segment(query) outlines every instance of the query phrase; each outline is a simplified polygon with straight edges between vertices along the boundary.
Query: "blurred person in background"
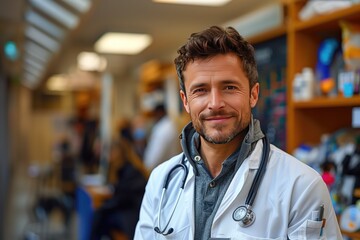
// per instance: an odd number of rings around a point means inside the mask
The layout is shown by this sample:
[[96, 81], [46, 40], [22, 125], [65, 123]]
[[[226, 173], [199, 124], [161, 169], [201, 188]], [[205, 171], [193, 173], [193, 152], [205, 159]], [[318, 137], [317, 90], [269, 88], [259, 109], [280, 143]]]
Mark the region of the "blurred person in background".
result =
[[91, 232], [91, 240], [100, 240], [104, 235], [112, 239], [112, 234], [117, 231], [126, 235], [128, 239], [132, 239], [134, 234], [136, 223], [138, 220], [140, 207], [146, 184], [149, 174], [138, 155], [135, 151], [132, 133], [131, 123], [128, 119], [124, 119], [119, 122], [118, 136], [112, 144], [109, 160], [108, 182], [113, 193], [112, 197], [104, 202], [101, 207], [95, 210], [93, 218], [93, 222]]
[[154, 123], [149, 136], [146, 148], [145, 148], [143, 160], [145, 165], [150, 171], [161, 163], [175, 155], [181, 152], [180, 148], [179, 139], [179, 134], [177, 130], [177, 126], [167, 113], [164, 104], [160, 104], [156, 105], [153, 111]]
[[96, 148], [98, 144], [99, 138], [99, 121], [97, 116], [91, 113], [91, 95], [83, 93], [79, 93], [76, 97], [75, 110], [75, 115], [70, 120], [70, 124], [74, 133], [71, 140], [72, 148], [78, 161], [78, 163], [82, 170], [85, 174], [89, 174], [96, 173], [98, 170], [100, 157], [99, 152]]
[[355, 137], [355, 146], [354, 150], [350, 153], [346, 154], [342, 162], [342, 174], [344, 175], [353, 176], [354, 178], [353, 190], [352, 191], [353, 193], [351, 201], [351, 204], [356, 204], [359, 199], [360, 185], [360, 136]]
[[136, 153], [137, 153], [142, 160], [143, 160], [144, 153], [147, 143], [149, 128], [148, 120], [146, 118], [143, 114], [139, 113], [139, 114], [135, 116], [132, 120], [132, 131], [133, 141]]

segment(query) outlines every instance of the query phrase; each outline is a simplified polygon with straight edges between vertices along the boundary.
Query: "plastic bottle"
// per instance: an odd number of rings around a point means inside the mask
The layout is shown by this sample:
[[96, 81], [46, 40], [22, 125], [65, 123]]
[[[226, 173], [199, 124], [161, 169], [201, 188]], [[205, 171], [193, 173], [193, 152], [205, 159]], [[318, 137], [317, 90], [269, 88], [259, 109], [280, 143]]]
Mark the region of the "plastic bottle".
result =
[[314, 97], [315, 87], [315, 76], [313, 71], [311, 68], [305, 67], [307, 68], [303, 68], [302, 73], [303, 81], [302, 94], [302, 100], [309, 100], [313, 98]]
[[292, 91], [293, 100], [296, 101], [302, 100], [303, 85], [303, 77], [301, 73], [297, 73], [293, 81], [293, 93]]

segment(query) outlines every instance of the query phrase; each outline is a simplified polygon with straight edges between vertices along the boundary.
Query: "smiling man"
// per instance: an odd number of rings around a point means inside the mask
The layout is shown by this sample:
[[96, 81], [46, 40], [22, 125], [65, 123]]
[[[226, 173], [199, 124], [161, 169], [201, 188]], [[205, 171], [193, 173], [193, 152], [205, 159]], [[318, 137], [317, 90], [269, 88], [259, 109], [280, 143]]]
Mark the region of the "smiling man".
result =
[[311, 168], [269, 143], [261, 130], [259, 121], [252, 118], [252, 109], [256, 106], [259, 96], [259, 83], [253, 47], [243, 39], [236, 30], [230, 27], [225, 29], [214, 26], [201, 32], [192, 34], [188, 40], [179, 50], [175, 63], [180, 83], [180, 95], [185, 109], [190, 115], [191, 121], [183, 130], [181, 136], [182, 153], [163, 163], [153, 171], [147, 185], [136, 230], [135, 239], [193, 239], [198, 240], [221, 239], [285, 239], [342, 239], [336, 218], [327, 188], [320, 175]]

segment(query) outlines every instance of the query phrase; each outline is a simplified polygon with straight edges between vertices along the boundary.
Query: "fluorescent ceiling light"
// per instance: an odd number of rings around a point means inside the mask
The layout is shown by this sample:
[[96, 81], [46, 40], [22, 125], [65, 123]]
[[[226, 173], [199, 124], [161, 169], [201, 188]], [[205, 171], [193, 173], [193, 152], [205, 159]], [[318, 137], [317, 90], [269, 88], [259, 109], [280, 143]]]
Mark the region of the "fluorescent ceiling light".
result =
[[36, 84], [37, 86], [40, 80], [40, 78], [39, 77], [32, 74], [28, 72], [25, 72], [23, 75], [22, 79], [21, 80], [22, 84], [26, 86], [27, 87], [32, 89], [36, 87]]
[[54, 37], [58, 39], [63, 39], [64, 35], [65, 35], [64, 30], [49, 21], [37, 13], [33, 11], [30, 10], [26, 12], [25, 17], [27, 21], [45, 32]]
[[85, 71], [98, 71], [100, 72], [104, 71], [107, 65], [107, 62], [105, 58], [98, 55], [98, 54], [91, 52], [82, 52], [78, 55], [77, 60], [77, 64], [79, 69]]
[[41, 47], [33, 42], [29, 41], [26, 42], [24, 49], [25, 53], [26, 53], [36, 58], [42, 62], [44, 62], [44, 63], [48, 61], [50, 57], [50, 52], [47, 50]]
[[155, 2], [164, 3], [179, 4], [192, 5], [211, 6], [222, 6], [226, 4], [232, 0], [152, 0]]
[[39, 62], [38, 60], [29, 55], [25, 55], [24, 59], [24, 63], [27, 65], [31, 65], [30, 66], [39, 70], [43, 70], [44, 68], [44, 63]]
[[69, 89], [69, 79], [64, 74], [60, 74], [58, 75], [54, 75], [49, 78], [46, 85], [49, 90], [54, 91], [64, 91]]
[[134, 55], [139, 53], [151, 44], [152, 40], [151, 36], [144, 34], [117, 33], [111, 32], [103, 35], [95, 44], [95, 50], [98, 52], [104, 53], [123, 54], [127, 54]]
[[30, 73], [34, 75], [35, 76], [40, 76], [42, 72], [43, 69], [33, 67], [27, 64], [27, 65], [24, 66], [24, 69], [25, 71]]
[[30, 0], [31, 4], [40, 10], [44, 13], [58, 21], [58, 22], [71, 29], [75, 28], [75, 27], [78, 23], [78, 17], [69, 11], [59, 5], [54, 1], [46, 0], [47, 1], [35, 0]]
[[91, 3], [90, 5], [90, 0], [75, 0], [77, 1], [71, 0], [64, 0], [62, 1], [66, 3], [78, 11], [82, 13], [83, 13], [89, 10]]
[[47, 35], [39, 30], [33, 27], [28, 25], [25, 31], [25, 35], [32, 40], [37, 43], [41, 45], [54, 52], [58, 51], [59, 47], [59, 43], [52, 38]]
[[26, 81], [32, 83], [30, 84], [34, 84], [38, 83], [39, 79], [39, 77], [34, 75], [34, 74], [27, 72], [25, 72], [23, 77]]

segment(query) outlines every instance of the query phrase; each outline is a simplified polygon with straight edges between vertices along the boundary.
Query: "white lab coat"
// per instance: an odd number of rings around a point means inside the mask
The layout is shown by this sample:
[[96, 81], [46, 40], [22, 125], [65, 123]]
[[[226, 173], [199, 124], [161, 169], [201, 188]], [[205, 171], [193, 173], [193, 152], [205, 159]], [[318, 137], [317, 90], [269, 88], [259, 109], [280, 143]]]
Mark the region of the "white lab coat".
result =
[[[255, 222], [250, 226], [246, 228], [241, 227], [239, 223], [234, 221], [232, 217], [233, 212], [239, 205], [244, 205], [254, 174], [260, 163], [262, 151], [262, 141], [258, 141], [257, 145], [253, 152], [243, 163], [235, 175], [214, 218], [210, 237], [217, 238], [226, 238], [235, 240], [294, 239], [326, 239], [341, 240], [342, 238], [327, 188], [319, 174], [311, 168], [272, 145], [267, 169], [259, 189], [253, 206], [253, 210], [256, 216]], [[153, 171], [148, 182], [141, 209], [139, 221], [136, 228], [134, 240], [165, 239], [188, 240], [193, 239], [194, 233], [194, 183], [195, 178], [192, 167], [186, 159], [185, 163], [189, 170], [184, 189], [177, 207], [167, 229], [174, 228], [173, 233], [164, 236], [155, 232], [154, 227], [158, 226], [159, 208], [160, 199], [164, 180], [171, 168], [181, 161], [183, 155], [181, 154], [160, 165]], [[161, 213], [161, 229], [163, 229], [168, 221], [180, 190], [183, 171], [179, 170], [172, 175], [170, 184], [167, 190]], [[326, 222], [322, 237], [319, 236], [322, 222], [312, 220], [312, 214], [323, 203], [325, 207], [324, 216]]]

